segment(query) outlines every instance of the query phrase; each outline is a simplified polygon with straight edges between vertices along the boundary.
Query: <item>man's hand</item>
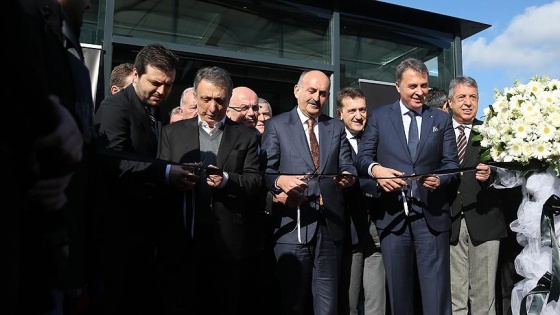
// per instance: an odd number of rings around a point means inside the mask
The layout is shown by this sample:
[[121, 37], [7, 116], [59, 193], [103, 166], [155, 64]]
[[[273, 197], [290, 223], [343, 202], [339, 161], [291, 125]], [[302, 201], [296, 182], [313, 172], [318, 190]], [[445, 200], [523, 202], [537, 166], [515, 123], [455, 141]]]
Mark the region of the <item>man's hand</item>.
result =
[[372, 167], [371, 172], [373, 175], [374, 179], [376, 179], [379, 186], [385, 190], [386, 192], [390, 192], [401, 189], [401, 188], [406, 186], [407, 184], [405, 180], [401, 178], [405, 173], [390, 168], [386, 168], [378, 164], [377, 164]]
[[346, 188], [351, 186], [355, 183], [355, 179], [353, 175], [350, 173], [346, 171], [345, 171], [341, 173], [343, 174], [334, 177], [335, 184], [341, 188]]
[[33, 203], [42, 207], [47, 211], [55, 211], [61, 209], [66, 204], [67, 200], [65, 191], [74, 173], [72, 173], [59, 177], [46, 179], [42, 179], [35, 183], [34, 187], [31, 187], [28, 193], [29, 200]]
[[193, 167], [181, 165], [171, 165], [169, 176], [169, 184], [173, 187], [180, 191], [186, 191], [192, 189], [198, 182], [199, 176], [194, 174], [194, 170]]
[[281, 194], [275, 195], [273, 193], [273, 202], [278, 203], [280, 203], [292, 208], [296, 208], [306, 201], [305, 197], [301, 195], [293, 196], [288, 196], [285, 192], [279, 193]]
[[220, 186], [223, 180], [224, 176], [222, 170], [213, 165], [209, 165], [206, 170], [207, 176], [206, 180], [208, 185], [212, 187], [216, 188]]
[[424, 176], [419, 178], [418, 181], [423, 186], [431, 191], [433, 191], [438, 188], [441, 183], [439, 177], [434, 175], [429, 175], [431, 176]]
[[307, 188], [309, 187], [307, 183], [302, 180], [306, 178], [306, 176], [294, 176], [282, 175], [277, 178], [276, 185], [284, 191], [289, 196], [297, 197], [302, 195]]
[[[37, 172], [39, 179], [29, 190], [28, 195], [31, 202], [40, 206], [49, 211], [53, 211], [61, 209], [67, 202], [66, 190], [74, 173], [73, 172], [75, 166], [81, 162], [83, 150], [83, 139], [82, 134], [75, 120], [69, 111], [60, 102], [58, 97], [50, 94], [49, 99], [55, 116], [58, 121], [56, 128], [50, 133], [34, 141], [33, 148], [38, 158], [35, 162], [34, 168]], [[64, 172], [55, 174], [53, 177], [42, 176], [54, 169], [64, 170]], [[42, 160], [43, 153], [46, 160]]]
[[489, 178], [491, 173], [491, 169], [490, 166], [482, 163], [479, 163], [476, 168], [475, 177], [478, 181], [482, 182], [486, 182]]
[[[33, 148], [40, 157], [44, 153], [48, 160], [58, 163], [60, 165], [55, 165], [49, 164], [44, 166], [52, 169], [73, 170], [73, 167], [81, 162], [84, 141], [80, 130], [75, 120], [70, 112], [60, 102], [58, 97], [54, 95], [50, 95], [49, 100], [51, 104], [54, 115], [58, 121], [56, 128], [50, 133], [34, 141]], [[41, 163], [39, 159], [36, 166], [39, 172], [41, 178], [41, 172], [49, 171], [40, 169]]]

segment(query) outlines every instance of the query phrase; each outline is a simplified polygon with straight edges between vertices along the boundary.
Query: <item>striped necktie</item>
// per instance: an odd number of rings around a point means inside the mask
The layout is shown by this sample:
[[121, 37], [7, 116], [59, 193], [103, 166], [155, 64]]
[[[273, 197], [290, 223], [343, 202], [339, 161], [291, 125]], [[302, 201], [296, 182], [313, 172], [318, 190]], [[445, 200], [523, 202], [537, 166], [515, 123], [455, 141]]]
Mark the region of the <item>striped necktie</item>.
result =
[[155, 117], [153, 113], [154, 108], [150, 108], [150, 106], [146, 106], [145, 108], [150, 122], [150, 125], [152, 133], [157, 143], [158, 138], [157, 127], [157, 123]]
[[464, 125], [460, 125], [457, 127], [459, 131], [459, 134], [457, 138], [457, 142], [458, 156], [459, 164], [462, 164], [464, 158], [467, 141], [465, 133], [465, 127]]

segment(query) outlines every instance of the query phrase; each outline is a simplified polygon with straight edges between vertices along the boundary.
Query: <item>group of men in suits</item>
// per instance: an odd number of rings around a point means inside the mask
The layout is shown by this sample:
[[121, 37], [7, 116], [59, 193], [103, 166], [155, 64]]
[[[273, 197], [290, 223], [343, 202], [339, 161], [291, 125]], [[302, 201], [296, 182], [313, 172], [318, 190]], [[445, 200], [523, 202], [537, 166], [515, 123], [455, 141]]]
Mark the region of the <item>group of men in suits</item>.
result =
[[[286, 314], [331, 314], [349, 311], [346, 304], [338, 306], [337, 295], [345, 302], [347, 287], [338, 287], [332, 284], [345, 279], [339, 268], [344, 251], [342, 241], [350, 235], [344, 223], [349, 220], [363, 246], [367, 243], [380, 247], [384, 270], [378, 270], [375, 277], [382, 285], [366, 293], [378, 301], [383, 297], [386, 276], [391, 314], [411, 314], [421, 307], [423, 314], [487, 314], [495, 312], [495, 286], [499, 240], [507, 235], [498, 191], [492, 187], [491, 167], [480, 162], [480, 144], [473, 140], [476, 131], [469, 132], [462, 141], [456, 127], [460, 124], [468, 128], [481, 122], [474, 120], [478, 109], [478, 88], [474, 79], [461, 76], [451, 81], [449, 99], [452, 115], [425, 105], [428, 88], [428, 69], [422, 61], [411, 58], [401, 61], [396, 70], [396, 87], [401, 97], [394, 103], [374, 109], [360, 129], [360, 117], [344, 121], [346, 110], [364, 110], [365, 102], [357, 89], [345, 88], [338, 92], [337, 103], [342, 124], [321, 113], [329, 91], [329, 81], [323, 73], [316, 71], [304, 71], [294, 89], [297, 105], [292, 111], [278, 115], [267, 122], [262, 145], [267, 158], [265, 181], [274, 196], [272, 211], [277, 221], [274, 233], [282, 312]], [[416, 282], [419, 286], [421, 301], [414, 303]], [[458, 172], [459, 167], [473, 167], [470, 171]], [[356, 297], [349, 293], [348, 299], [354, 306]], [[371, 308], [373, 303], [367, 296], [365, 305]], [[318, 141], [318, 161], [313, 146]], [[380, 243], [371, 240], [378, 235]], [[465, 141], [465, 151], [459, 145]], [[378, 185], [370, 185], [373, 178]]]
[[[197, 72], [193, 85], [197, 106], [197, 116], [163, 126], [159, 104], [169, 96], [180, 60], [172, 51], [158, 44], [150, 44], [141, 49], [135, 59], [131, 84], [102, 101], [95, 115], [95, 135], [91, 135], [91, 122], [82, 121], [81, 130], [85, 138], [95, 137], [99, 147], [99, 213], [95, 218], [100, 277], [103, 288], [100, 294], [100, 312], [104, 314], [200, 314], [212, 309], [224, 314], [237, 314], [244, 310], [240, 297], [246, 289], [243, 285], [248, 247], [247, 232], [255, 194], [264, 192], [270, 199], [270, 211], [273, 222], [273, 244], [279, 288], [281, 312], [287, 314], [339, 314], [339, 303], [345, 240], [356, 231], [363, 256], [369, 256], [371, 247], [382, 253], [384, 269], [377, 254], [376, 280], [383, 284], [386, 277], [392, 315], [413, 313], [414, 261], [417, 266], [424, 314], [446, 314], [470, 307], [473, 315], [493, 307], [494, 299], [484, 288], [492, 278], [497, 239], [504, 236], [499, 206], [492, 203], [491, 168], [478, 162], [477, 147], [471, 140], [475, 131], [467, 132], [467, 146], [461, 166], [476, 166], [475, 173], [455, 174], [452, 170], [459, 168], [455, 126], [476, 124], [478, 89], [474, 80], [462, 76], [451, 82], [449, 100], [453, 117], [424, 105], [428, 87], [428, 71], [423, 61], [407, 58], [396, 68], [396, 86], [401, 98], [393, 104], [377, 108], [353, 130], [348, 107], [361, 112], [365, 106], [365, 99], [358, 89], [343, 89], [338, 94], [337, 103], [341, 121], [323, 114], [330, 92], [330, 79], [321, 71], [309, 70], [302, 73], [294, 87], [295, 109], [268, 119], [261, 140], [250, 121], [234, 122], [226, 112], [254, 111], [255, 103], [247, 109], [229, 107], [235, 89], [229, 73], [220, 67], [205, 67]], [[475, 274], [483, 264], [489, 264], [486, 275]], [[488, 222], [498, 222], [495, 227], [479, 228]], [[463, 292], [470, 285], [480, 291]], [[354, 306], [357, 294], [355, 290], [350, 296]]]
[[[496, 314], [495, 287], [500, 239], [506, 236], [501, 194], [492, 186], [493, 178], [491, 167], [480, 162], [480, 143], [472, 139], [477, 132], [471, 128], [481, 122], [475, 119], [478, 108], [478, 87], [475, 80], [469, 77], [460, 76], [450, 82], [448, 99], [451, 115], [424, 104], [428, 89], [428, 70], [422, 61], [410, 58], [402, 61], [396, 68], [396, 86], [401, 98], [393, 104], [374, 109], [361, 139], [357, 165], [360, 174], [376, 177], [379, 193], [374, 209], [374, 221], [380, 234], [382, 255], [385, 265], [392, 314], [413, 314], [415, 308], [421, 308], [424, 314]], [[414, 263], [417, 269], [421, 300], [418, 307], [413, 303]], [[457, 173], [459, 167], [472, 169]]]

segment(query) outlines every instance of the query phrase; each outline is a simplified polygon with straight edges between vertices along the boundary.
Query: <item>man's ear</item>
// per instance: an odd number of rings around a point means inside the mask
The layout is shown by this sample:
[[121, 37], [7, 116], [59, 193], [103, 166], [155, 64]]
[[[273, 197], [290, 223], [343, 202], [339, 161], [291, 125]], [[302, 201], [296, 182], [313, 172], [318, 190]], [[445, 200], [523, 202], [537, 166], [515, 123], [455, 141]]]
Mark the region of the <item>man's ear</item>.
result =
[[342, 115], [339, 109], [337, 109], [336, 114], [337, 112], [337, 116], [341, 122], [342, 120]]

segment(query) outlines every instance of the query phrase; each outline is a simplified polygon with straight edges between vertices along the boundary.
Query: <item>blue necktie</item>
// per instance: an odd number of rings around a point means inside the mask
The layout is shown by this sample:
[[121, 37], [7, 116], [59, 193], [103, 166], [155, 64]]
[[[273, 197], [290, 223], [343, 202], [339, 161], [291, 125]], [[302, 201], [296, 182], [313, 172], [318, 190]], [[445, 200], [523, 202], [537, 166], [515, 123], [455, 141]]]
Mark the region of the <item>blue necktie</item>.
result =
[[418, 132], [418, 127], [417, 123], [416, 118], [417, 113], [414, 111], [409, 111], [407, 114], [410, 116], [411, 120], [409, 127], [408, 138], [408, 148], [411, 156], [414, 161], [416, 158], [417, 148], [419, 139]]
[[[409, 152], [413, 161], [417, 160], [416, 159], [417, 150], [419, 139], [418, 131], [418, 127], [416, 119], [417, 113], [414, 111], [409, 111], [407, 114], [410, 116], [411, 120], [409, 127], [408, 138], [408, 146]], [[418, 182], [413, 180], [410, 184], [411, 193], [410, 191], [410, 197], [419, 197], [418, 190]]]

